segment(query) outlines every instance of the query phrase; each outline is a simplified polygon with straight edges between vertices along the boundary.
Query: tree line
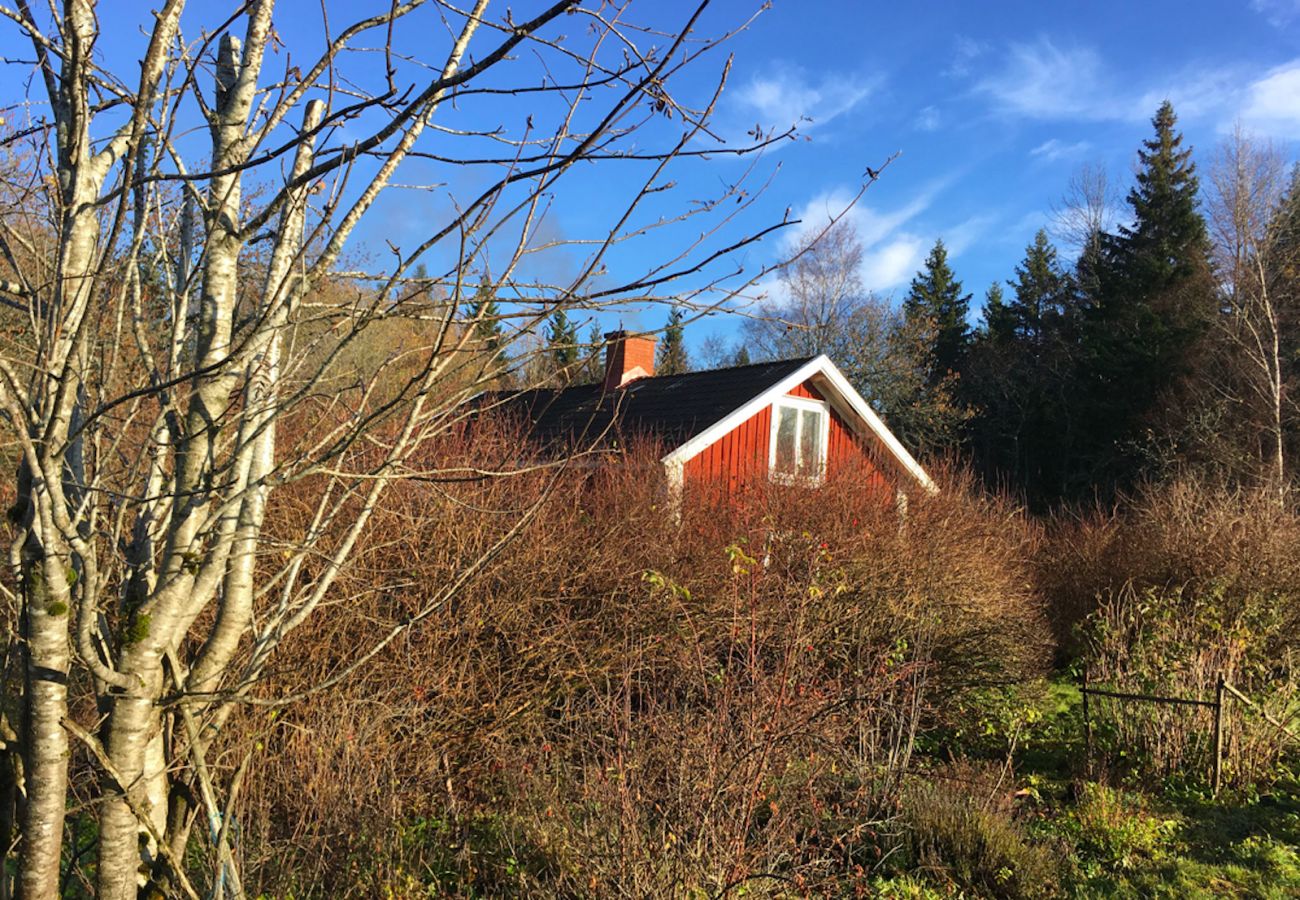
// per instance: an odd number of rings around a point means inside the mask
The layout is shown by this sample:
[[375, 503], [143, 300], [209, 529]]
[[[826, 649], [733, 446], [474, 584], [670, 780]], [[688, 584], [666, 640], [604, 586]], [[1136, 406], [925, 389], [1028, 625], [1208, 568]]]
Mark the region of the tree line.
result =
[[907, 441], [925, 455], [961, 454], [991, 484], [1013, 490], [1036, 507], [1115, 495], [1143, 481], [1194, 468], [1230, 484], [1270, 486], [1282, 493], [1293, 479], [1289, 461], [1300, 441], [1294, 386], [1300, 371], [1300, 167], [1287, 170], [1280, 150], [1237, 131], [1219, 148], [1204, 184], [1167, 101], [1152, 118], [1153, 134], [1139, 146], [1136, 177], [1126, 196], [1128, 223], [1107, 227], [1108, 192], [1104, 177], [1089, 169], [1076, 178], [1055, 230], [1072, 245], [1072, 263], [1044, 229], [1033, 236], [1010, 280], [989, 286], [978, 322], [971, 325], [971, 296], [954, 272], [943, 240], [937, 240], [899, 306], [865, 291], [857, 275], [863, 248], [843, 218], [818, 242], [804, 246], [783, 273], [784, 298], [761, 305], [744, 334], [747, 350], [761, 358], [828, 353]]

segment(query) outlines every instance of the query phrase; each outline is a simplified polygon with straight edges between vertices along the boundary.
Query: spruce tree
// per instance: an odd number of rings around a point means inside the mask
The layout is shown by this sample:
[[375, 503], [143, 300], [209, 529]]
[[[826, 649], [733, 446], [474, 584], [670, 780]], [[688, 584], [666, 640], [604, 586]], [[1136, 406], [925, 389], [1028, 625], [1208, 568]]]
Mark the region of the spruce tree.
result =
[[497, 302], [495, 290], [490, 278], [485, 274], [466, 309], [466, 319], [471, 325], [474, 338], [482, 350], [496, 357], [501, 353], [504, 343], [504, 336], [500, 309]]
[[579, 380], [583, 383], [594, 383], [599, 381], [603, 378], [604, 356], [604, 344], [599, 326], [593, 322], [589, 328], [585, 345], [583, 349], [583, 360], [579, 370]]
[[506, 386], [508, 362], [505, 350], [505, 339], [501, 313], [497, 300], [494, 286], [489, 276], [485, 274], [465, 310], [466, 322], [471, 331], [474, 349], [483, 354], [485, 372], [490, 373], [498, 382], [498, 386]]
[[1026, 249], [1022, 262], [1016, 267], [1012, 299], [1004, 302], [1001, 291], [992, 289], [984, 310], [984, 323], [973, 346], [963, 394], [978, 413], [971, 426], [977, 466], [992, 483], [1013, 488], [1034, 506], [1046, 506], [1059, 495], [1065, 468], [1071, 456], [1068, 441], [1075, 354], [1073, 340], [1076, 299], [1072, 279], [1061, 268], [1056, 249], [1041, 229]]
[[1185, 149], [1172, 106], [1166, 101], [1151, 120], [1155, 135], [1144, 142], [1138, 154], [1140, 167], [1128, 198], [1134, 221], [1114, 235], [1102, 235], [1098, 295], [1090, 301], [1083, 337], [1081, 431], [1092, 444], [1086, 448], [1090, 471], [1082, 487], [1121, 487], [1167, 463], [1196, 414], [1194, 407], [1203, 391], [1178, 388], [1191, 386], [1204, 353], [1198, 353], [1199, 344], [1217, 310], [1217, 290], [1210, 267], [1207, 228], [1197, 206], [1198, 182], [1190, 149]]
[[1072, 291], [1069, 276], [1061, 269], [1056, 248], [1050, 242], [1045, 230], [1040, 229], [1035, 236], [1034, 242], [1027, 247], [1024, 260], [1015, 268], [1016, 280], [1009, 283], [1015, 294], [1014, 302], [1009, 306], [1009, 314], [1016, 337], [1040, 351], [1056, 325], [1069, 308]]
[[903, 308], [906, 319], [916, 329], [924, 329], [932, 334], [933, 345], [925, 381], [932, 386], [961, 371], [969, 342], [970, 330], [967, 320], [971, 295], [962, 293], [962, 287], [949, 266], [947, 250], [941, 238], [935, 244], [925, 262], [923, 270], [912, 280]]
[[893, 390], [896, 396], [886, 403], [890, 424], [907, 446], [924, 455], [951, 451], [968, 437], [967, 429], [973, 412], [960, 379], [969, 359], [971, 332], [967, 321], [970, 300], [949, 266], [946, 247], [940, 238], [936, 242], [919, 273], [913, 279], [903, 305], [903, 318], [890, 329], [889, 348], [902, 364]]
[[547, 339], [546, 353], [551, 371], [563, 381], [569, 381], [574, 375], [572, 368], [579, 358], [579, 351], [576, 327], [568, 318], [563, 309], [559, 307], [550, 318]]
[[1015, 335], [1015, 320], [1005, 300], [1004, 292], [1000, 283], [994, 282], [986, 292], [981, 325], [977, 339], [983, 341], [992, 341], [1001, 342], [1009, 340]]
[[1205, 264], [1209, 248], [1206, 224], [1198, 208], [1199, 181], [1195, 171], [1191, 148], [1182, 148], [1183, 137], [1176, 129], [1177, 119], [1171, 103], [1165, 100], [1151, 121], [1156, 135], [1144, 142], [1138, 153], [1140, 169], [1126, 199], [1133, 212], [1133, 225], [1120, 227], [1119, 234], [1106, 241], [1111, 258], [1111, 265], [1122, 280], [1124, 292], [1131, 296], [1150, 298], [1199, 274]]
[[431, 296], [433, 287], [433, 282], [429, 275], [427, 265], [421, 261], [416, 266], [413, 272], [414, 289], [413, 293], [417, 295], [422, 295], [426, 300]]
[[1270, 273], [1268, 289], [1277, 310], [1277, 328], [1279, 371], [1285, 402], [1285, 431], [1286, 453], [1292, 461], [1300, 455], [1300, 163], [1292, 168], [1289, 186], [1271, 220], [1265, 269]]
[[687, 373], [690, 369], [689, 359], [684, 342], [684, 314], [680, 307], [674, 306], [670, 312], [657, 353], [656, 375], [673, 375]]
[[732, 364], [737, 367], [751, 365], [752, 361], [747, 345], [742, 343], [736, 350], [733, 357]]

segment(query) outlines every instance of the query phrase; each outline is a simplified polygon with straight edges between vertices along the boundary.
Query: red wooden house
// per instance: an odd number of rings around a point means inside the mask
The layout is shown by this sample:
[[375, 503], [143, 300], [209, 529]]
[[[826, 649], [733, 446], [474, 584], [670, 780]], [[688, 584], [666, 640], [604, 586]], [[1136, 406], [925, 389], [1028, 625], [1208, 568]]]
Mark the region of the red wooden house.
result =
[[655, 439], [667, 452], [660, 458], [672, 493], [678, 498], [694, 484], [726, 485], [735, 491], [758, 479], [818, 485], [830, 474], [852, 469], [860, 474], [864, 485], [906, 492], [916, 488], [931, 492], [937, 489], [932, 480], [826, 355], [664, 376], [654, 376], [655, 337], [618, 332], [607, 334], [605, 378], [600, 383], [520, 392], [505, 404], [524, 413], [536, 438], [546, 441], [625, 445], [638, 437]]

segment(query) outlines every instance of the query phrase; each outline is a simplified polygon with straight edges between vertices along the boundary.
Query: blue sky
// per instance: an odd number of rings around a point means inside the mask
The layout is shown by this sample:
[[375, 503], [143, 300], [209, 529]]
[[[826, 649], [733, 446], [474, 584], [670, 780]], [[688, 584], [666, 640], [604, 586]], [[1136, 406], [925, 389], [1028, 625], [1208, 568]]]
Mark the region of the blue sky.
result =
[[[978, 301], [991, 282], [1008, 278], [1037, 227], [1047, 226], [1073, 172], [1086, 163], [1106, 168], [1121, 197], [1129, 184], [1136, 148], [1150, 130], [1148, 119], [1162, 100], [1171, 99], [1203, 169], [1233, 123], [1280, 142], [1291, 158], [1300, 135], [1300, 0], [1243, 0], [1239, 2], [869, 3], [846, 0], [778, 0], [726, 46], [735, 61], [716, 116], [716, 131], [734, 143], [755, 125], [778, 130], [800, 120], [804, 139], [763, 154], [749, 173], [752, 186], [771, 181], [765, 192], [717, 235], [720, 242], [780, 219], [788, 208], [811, 228], [857, 193], [865, 167], [902, 153], [850, 214], [867, 248], [862, 274], [868, 288], [899, 297], [937, 236], [950, 245], [954, 268]], [[401, 176], [403, 183], [439, 182], [435, 191], [393, 190], [358, 234], [357, 255], [383, 263], [392, 245], [408, 250], [454, 207], [489, 181], [490, 171], [450, 171], [419, 163]], [[577, 241], [598, 236], [643, 170], [619, 164], [575, 172], [544, 224], [545, 234]], [[642, 222], [732, 184], [752, 163], [720, 157], [684, 164], [671, 173], [676, 186], [648, 204]], [[130, 75], [144, 41], [137, 27], [148, 5], [117, 0], [99, 5], [105, 28], [99, 55], [105, 64]], [[318, 52], [321, 37], [319, 0], [282, 0], [276, 19], [285, 44], [269, 65], [273, 68]], [[515, 101], [489, 99], [447, 111], [450, 126], [519, 130], [530, 109]], [[644, 270], [670, 256], [691, 224], [629, 246], [609, 261], [614, 276]], [[448, 41], [433, 12], [404, 26], [398, 42], [419, 61], [437, 62]], [[760, 4], [751, 0], [714, 0], [699, 29], [712, 34], [740, 23]], [[720, 53], [687, 72], [675, 90], [697, 102], [711, 89], [724, 58]], [[791, 241], [789, 233], [738, 253], [725, 264], [752, 270], [780, 259]], [[635, 15], [670, 29], [695, 5], [684, 0], [646, 0]], [[387, 0], [328, 0], [334, 25], [388, 6]], [[578, 270], [582, 248], [570, 248], [534, 264], [555, 280]], [[716, 316], [687, 329], [692, 345], [711, 334], [734, 335], [736, 321]], [[7, 67], [9, 117], [18, 119], [24, 76], [21, 63]], [[216, 20], [208, 3], [192, 3], [184, 21], [189, 39]], [[0, 30], [0, 52], [11, 59], [31, 54], [12, 25]], [[353, 59], [352, 78], [382, 82], [377, 53]], [[541, 72], [528, 54], [503, 73], [529, 82]], [[662, 311], [619, 315], [631, 327], [659, 327]], [[657, 122], [648, 135], [669, 139], [680, 123]], [[514, 2], [516, 21], [531, 15], [542, 2]], [[401, 71], [411, 84], [429, 76], [414, 63]], [[505, 5], [497, 3], [489, 15], [504, 16]]]
[[945, 3], [873, 4], [854, 2], [778, 3], [738, 41], [730, 107], [772, 124], [799, 115], [811, 116], [810, 141], [785, 148], [774, 202], [792, 205], [812, 221], [856, 190], [863, 167], [901, 149], [902, 155], [852, 213], [868, 248], [862, 276], [872, 288], [899, 296], [937, 236], [949, 243], [956, 272], [979, 300], [991, 281], [1008, 278], [1037, 227], [1052, 225], [1052, 212], [1080, 164], [1102, 165], [1121, 192], [1128, 189], [1138, 143], [1150, 133], [1149, 118], [1163, 99], [1171, 99], [1203, 169], [1234, 122], [1281, 143], [1291, 159], [1300, 134], [1300, 4], [1291, 0], [1244, 2]]

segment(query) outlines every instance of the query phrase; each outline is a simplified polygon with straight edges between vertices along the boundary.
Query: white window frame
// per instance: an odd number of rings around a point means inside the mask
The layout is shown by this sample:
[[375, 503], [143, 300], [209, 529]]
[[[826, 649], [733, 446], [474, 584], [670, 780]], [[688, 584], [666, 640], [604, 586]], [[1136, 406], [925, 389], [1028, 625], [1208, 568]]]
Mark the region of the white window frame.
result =
[[[774, 401], [771, 407], [771, 422], [769, 438], [769, 476], [772, 481], [788, 484], [820, 485], [825, 479], [827, 469], [830, 420], [830, 406], [826, 401], [790, 395], [785, 395]], [[814, 475], [779, 472], [776, 468], [777, 454], [777, 439], [780, 417], [780, 411], [783, 407], [796, 409], [801, 412], [807, 410], [816, 411], [821, 414], [820, 458]], [[802, 432], [804, 417], [800, 415], [796, 418], [795, 451], [797, 456], [802, 452]]]

